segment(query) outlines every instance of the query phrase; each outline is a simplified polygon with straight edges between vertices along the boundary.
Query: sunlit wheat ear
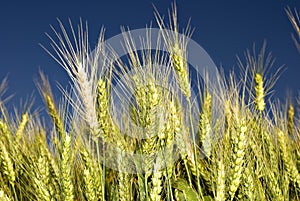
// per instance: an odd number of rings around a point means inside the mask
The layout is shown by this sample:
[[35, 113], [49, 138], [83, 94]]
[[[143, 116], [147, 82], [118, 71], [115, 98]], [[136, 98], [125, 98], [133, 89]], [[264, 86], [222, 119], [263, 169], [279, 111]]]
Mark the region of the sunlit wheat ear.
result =
[[277, 178], [272, 170], [270, 170], [267, 174], [267, 184], [274, 200], [283, 201], [284, 201], [283, 194], [282, 196], [282, 191], [278, 182], [279, 180], [277, 175]]
[[[98, 195], [97, 196], [96, 192], [95, 188], [101, 188], [101, 186], [99, 184], [95, 183], [95, 180], [101, 176], [94, 175], [96, 172], [92, 164], [93, 163], [88, 153], [85, 149], [86, 148], [82, 148], [80, 152], [82, 158], [84, 162], [83, 177], [83, 178], [85, 185], [85, 194], [87, 198], [87, 200], [94, 201], [99, 200], [97, 199]], [[99, 197], [100, 196], [99, 198], [102, 197], [100, 193]], [[100, 190], [101, 193], [101, 189], [97, 189]]]
[[2, 166], [1, 169], [2, 174], [5, 175], [5, 176], [7, 180], [10, 184], [13, 188], [14, 187], [16, 178], [15, 174], [14, 165], [9, 153], [2, 141], [0, 141], [0, 151], [1, 156], [0, 157]]
[[265, 140], [266, 144], [268, 147], [268, 151], [270, 163], [271, 168], [273, 169], [277, 169], [278, 167], [278, 158], [276, 150], [276, 146], [275, 148], [273, 138], [271, 138], [270, 134], [264, 131], [262, 133], [263, 137]]
[[64, 140], [65, 134], [66, 132], [64, 124], [61, 118], [57, 109], [56, 108], [54, 100], [52, 95], [50, 86], [49, 82], [43, 73], [40, 72], [41, 81], [42, 82], [37, 84], [39, 90], [47, 106], [48, 112], [55, 126], [58, 136], [60, 140]]
[[184, 55], [184, 50], [179, 49], [179, 47], [178, 43], [175, 43], [173, 51], [171, 54], [171, 61], [176, 73], [177, 73], [177, 76], [180, 88], [181, 89], [183, 94], [189, 99], [191, 95], [190, 84], [188, 69], [188, 67], [186, 59]]
[[258, 73], [256, 73], [255, 76], [255, 82], [256, 84], [255, 89], [256, 95], [255, 100], [256, 106], [258, 110], [258, 111], [263, 112], [265, 108], [266, 104], [265, 103], [265, 99], [264, 101], [265, 95], [264, 84], [262, 75]]
[[26, 113], [22, 115], [22, 118], [17, 130], [15, 136], [15, 140], [17, 143], [21, 140], [23, 132], [27, 123], [28, 123], [29, 118], [28, 113]]
[[[42, 157], [42, 161], [43, 163], [39, 165], [45, 166], [49, 166], [48, 167], [45, 174], [42, 174], [46, 179], [49, 191], [51, 197], [54, 198], [58, 199], [59, 197], [59, 169], [53, 155], [52, 154], [49, 149], [45, 145], [42, 141], [40, 147], [40, 152]], [[46, 160], [46, 162], [43, 161]]]
[[162, 183], [163, 185], [162, 177], [161, 164], [162, 166], [163, 162], [161, 159], [160, 161], [158, 156], [156, 163], [155, 161], [154, 168], [152, 178], [152, 187], [150, 193], [150, 195], [151, 201], [160, 201], [161, 199], [161, 195], [160, 195], [162, 191]]
[[118, 177], [119, 186], [118, 188], [119, 196], [119, 200], [122, 201], [130, 201], [131, 199], [130, 182], [130, 178], [128, 174], [127, 173], [119, 172]]
[[254, 195], [255, 189], [254, 178], [253, 174], [254, 168], [253, 170], [252, 162], [249, 162], [245, 168], [243, 176], [244, 183], [243, 181], [244, 189], [244, 193], [245, 197], [249, 199], [250, 200], [255, 200], [255, 193]]
[[167, 168], [165, 173], [167, 178], [170, 179], [172, 178], [173, 174], [173, 169], [174, 163], [173, 165], [174, 156], [174, 152], [173, 154], [174, 148], [173, 146], [174, 142], [174, 131], [175, 127], [172, 120], [172, 116], [173, 114], [171, 113], [169, 108], [168, 107], [168, 112], [167, 121], [165, 122], [165, 126], [164, 130], [166, 138], [165, 147], [165, 160], [166, 168]]
[[103, 195], [103, 190], [101, 184], [102, 176], [103, 172], [101, 168], [97, 163], [92, 157], [86, 149], [87, 148], [81, 148], [80, 151], [81, 156], [84, 163], [84, 179], [86, 191], [86, 196], [90, 198], [90, 200], [101, 200]]
[[100, 79], [98, 82], [97, 95], [97, 108], [98, 120], [99, 128], [101, 131], [101, 133], [105, 139], [109, 137], [110, 127], [109, 107], [109, 98], [107, 92], [106, 82], [104, 79]]
[[45, 94], [45, 99], [48, 109], [49, 114], [53, 121], [59, 137], [61, 138], [59, 139], [64, 139], [65, 134], [65, 130], [64, 125], [57, 111], [53, 100], [51, 96]]
[[218, 201], [224, 201], [226, 198], [226, 194], [225, 177], [226, 179], [225, 171], [225, 167], [224, 162], [222, 157], [221, 159], [217, 161], [217, 169], [216, 186], [216, 196], [215, 200]]
[[128, 147], [127, 147], [123, 136], [117, 128], [112, 119], [109, 112], [109, 102], [110, 98], [108, 92], [108, 86], [107, 81], [103, 78], [102, 78], [98, 81], [97, 94], [97, 109], [98, 127], [98, 131], [97, 135], [94, 135], [94, 137], [102, 137], [105, 142], [115, 143], [117, 146], [123, 150], [127, 150]]
[[[186, 48], [188, 43], [187, 38], [191, 37], [191, 32], [189, 24], [182, 36], [179, 33], [177, 21], [177, 15], [176, 6], [174, 5], [172, 12], [172, 16], [170, 16], [170, 23], [168, 27], [164, 24], [163, 19], [157, 11], [156, 16], [156, 20], [161, 31], [164, 42], [169, 53], [171, 65], [176, 73], [179, 86], [184, 96], [188, 99], [191, 97], [191, 91], [188, 65]], [[184, 39], [183, 35], [186, 37]]]
[[283, 131], [279, 130], [277, 130], [278, 142], [279, 142], [281, 157], [282, 155], [282, 160], [284, 161], [284, 165], [289, 176], [291, 181], [298, 187], [296, 188], [300, 188], [300, 175], [295, 162], [293, 158], [292, 157], [292, 153], [289, 149], [289, 141], [288, 137]]
[[97, 129], [98, 121], [97, 123], [96, 106], [96, 90], [99, 77], [99, 73], [103, 67], [99, 65], [102, 58], [103, 33], [101, 30], [98, 43], [92, 53], [89, 45], [88, 36], [87, 25], [84, 26], [82, 22], [80, 22], [77, 32], [74, 29], [71, 22], [70, 23], [71, 34], [69, 34], [61, 22], [59, 20], [59, 24], [62, 35], [52, 27], [55, 35], [56, 39], [48, 35], [52, 43], [54, 54], [45, 48], [48, 53], [61, 65], [68, 74], [73, 84], [72, 88], [74, 92], [71, 94], [65, 93], [65, 95], [68, 99], [70, 103], [74, 108], [88, 124], [92, 131]]
[[291, 135], [295, 134], [294, 133], [294, 128], [295, 122], [294, 124], [295, 116], [294, 107], [291, 103], [288, 108], [288, 126], [287, 124], [288, 129], [288, 133]]
[[206, 94], [205, 92], [205, 97], [203, 102], [202, 105], [202, 111], [200, 115], [199, 128], [199, 135], [201, 146], [201, 147], [206, 155], [206, 156], [210, 156], [212, 147], [212, 133], [211, 122], [212, 112], [211, 107], [212, 103], [211, 96], [208, 92]]
[[48, 165], [46, 156], [42, 154], [42, 155], [39, 156], [36, 162], [35, 167], [37, 170], [37, 172], [36, 173], [32, 173], [36, 175], [34, 179], [36, 191], [37, 191], [37, 195], [39, 199], [44, 200], [50, 201], [52, 196], [54, 196], [53, 194], [51, 195], [51, 191], [53, 192], [53, 188], [52, 190], [50, 190], [52, 187], [50, 181], [50, 174], [49, 167]]
[[0, 200], [7, 201], [11, 201], [11, 200], [5, 193], [1, 188], [0, 191]]
[[245, 150], [246, 148], [246, 138], [247, 126], [245, 123], [245, 121], [239, 120], [240, 121], [236, 130], [232, 130], [231, 133], [231, 141], [233, 148], [232, 156], [232, 161], [230, 175], [230, 179], [229, 190], [230, 200], [234, 200], [235, 194], [240, 184], [243, 170]]
[[2, 134], [0, 137], [0, 138], [3, 142], [7, 142], [10, 143], [12, 141], [11, 136], [11, 132], [10, 132], [8, 124], [4, 122], [0, 119], [0, 130]]
[[61, 170], [62, 188], [63, 200], [69, 201], [73, 201], [74, 199], [74, 187], [72, 179], [72, 157], [73, 159], [72, 153], [73, 153], [71, 149], [72, 139], [70, 135], [66, 133], [62, 148], [61, 165]]

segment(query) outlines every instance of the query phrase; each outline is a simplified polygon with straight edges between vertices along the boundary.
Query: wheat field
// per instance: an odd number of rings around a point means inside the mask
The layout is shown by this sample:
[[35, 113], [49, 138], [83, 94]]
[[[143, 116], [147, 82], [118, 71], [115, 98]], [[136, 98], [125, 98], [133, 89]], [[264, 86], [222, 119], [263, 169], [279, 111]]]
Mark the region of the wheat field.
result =
[[[156, 21], [162, 34], [155, 42], [164, 42], [167, 51], [149, 51], [153, 41], [146, 37], [142, 43], [144, 49], [139, 51], [130, 32], [123, 30], [124, 48], [128, 53], [125, 58], [118, 58], [110, 48], [104, 46], [104, 32], [99, 33], [99, 40], [95, 47], [91, 47], [88, 40], [87, 24], [80, 22], [77, 28], [70, 23], [68, 29], [58, 20], [60, 28], [48, 36], [52, 45], [43, 47], [68, 74], [71, 84], [70, 89], [62, 89], [63, 95], [60, 101], [54, 99], [47, 76], [41, 73], [37, 85], [52, 123], [50, 127], [36, 112], [30, 112], [30, 107], [12, 114], [6, 109], [6, 100], [0, 101], [0, 200], [10, 201], [37, 200], [86, 200], [90, 201], [129, 200], [155, 201], [164, 200], [188, 201], [201, 200], [209, 201], [242, 200], [300, 200], [300, 121], [297, 111], [300, 105], [300, 99], [289, 97], [283, 103], [270, 96], [274, 85], [282, 72], [282, 68], [274, 66], [272, 55], [268, 53], [265, 42], [256, 55], [254, 51], [247, 51], [244, 58], [239, 58], [240, 76], [235, 72], [225, 75], [216, 75], [217, 85], [199, 80], [196, 91], [190, 86], [193, 78], [189, 69], [187, 48], [188, 42], [180, 37], [175, 6], [174, 5], [167, 25], [157, 12]], [[300, 22], [297, 12], [288, 8], [285, 12], [296, 32], [294, 41], [299, 50]], [[0, 96], [4, 93], [7, 87], [5, 79], [0, 86]], [[191, 31], [188, 26], [183, 33], [191, 37]], [[276, 73], [270, 74], [270, 67]], [[164, 30], [172, 30], [172, 35]]]

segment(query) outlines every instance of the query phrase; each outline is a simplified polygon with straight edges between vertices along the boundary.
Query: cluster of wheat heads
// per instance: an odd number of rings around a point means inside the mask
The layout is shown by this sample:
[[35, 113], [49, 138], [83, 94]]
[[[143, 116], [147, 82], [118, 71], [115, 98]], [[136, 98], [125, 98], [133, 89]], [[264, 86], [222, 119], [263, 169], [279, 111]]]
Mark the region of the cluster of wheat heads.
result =
[[[191, 78], [187, 58], [187, 41], [181, 39], [178, 31], [176, 11], [172, 13], [170, 26], [165, 26], [161, 17], [157, 14], [157, 21], [163, 35], [156, 39], [157, 47], [163, 40], [168, 52], [151, 51], [153, 40], [150, 35], [140, 42], [144, 51], [137, 51], [136, 42], [129, 32], [123, 32], [124, 48], [128, 54], [126, 60], [118, 58], [114, 52], [105, 45], [102, 31], [95, 49], [91, 51], [85, 26], [81, 23], [76, 31], [70, 23], [71, 36], [59, 21], [61, 34], [54, 30], [55, 38], [50, 36], [53, 51], [48, 51], [53, 57], [67, 72], [72, 83], [70, 91], [64, 90], [62, 103], [56, 104], [46, 77], [41, 73], [41, 81], [38, 85], [53, 124], [53, 129], [47, 128], [35, 113], [30, 113], [28, 108], [12, 117], [5, 108], [4, 101], [0, 102], [1, 115], [0, 124], [0, 200], [137, 200], [175, 200], [179, 201], [210, 200], [299, 200], [300, 180], [299, 170], [300, 166], [299, 120], [295, 108], [300, 106], [300, 100], [283, 104], [267, 99], [269, 93], [278, 76], [268, 77], [268, 70], [273, 64], [272, 56], [265, 54], [265, 45], [258, 54], [248, 52], [244, 61], [240, 59], [241, 73], [240, 79], [232, 73], [227, 80], [220, 75], [218, 79], [220, 88], [216, 89], [207, 82], [205, 87], [199, 87], [200, 101], [193, 100], [191, 88]], [[288, 16], [299, 34], [299, 17], [287, 9]], [[4, 92], [6, 86], [5, 79], [0, 88], [0, 92]], [[213, 108], [222, 111], [215, 116]], [[166, 29], [170, 29], [175, 34], [171, 35]]]

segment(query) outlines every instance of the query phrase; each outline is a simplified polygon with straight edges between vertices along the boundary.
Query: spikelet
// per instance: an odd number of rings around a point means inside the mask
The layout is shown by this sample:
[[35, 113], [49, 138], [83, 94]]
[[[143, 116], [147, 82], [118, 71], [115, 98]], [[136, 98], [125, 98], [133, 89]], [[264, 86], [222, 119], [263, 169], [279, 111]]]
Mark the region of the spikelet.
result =
[[255, 80], [256, 84], [255, 89], [256, 95], [255, 100], [256, 106], [258, 110], [258, 111], [263, 112], [265, 108], [266, 104], [265, 103], [264, 97], [265, 98], [264, 84], [262, 75], [261, 75], [258, 73], [256, 73], [255, 76]]
[[15, 136], [15, 141], [18, 143], [20, 140], [22, 136], [23, 130], [24, 132], [25, 127], [28, 122], [28, 113], [26, 113], [22, 115], [22, 118], [17, 130]]

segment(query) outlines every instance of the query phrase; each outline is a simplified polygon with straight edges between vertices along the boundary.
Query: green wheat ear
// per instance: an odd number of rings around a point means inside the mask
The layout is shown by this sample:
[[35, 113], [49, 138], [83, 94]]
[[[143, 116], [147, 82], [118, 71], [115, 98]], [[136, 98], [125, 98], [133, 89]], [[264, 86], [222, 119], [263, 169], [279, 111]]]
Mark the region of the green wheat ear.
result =
[[246, 142], [246, 138], [247, 126], [244, 121], [240, 121], [238, 127], [235, 131], [231, 131], [231, 142], [233, 147], [232, 160], [230, 178], [229, 191], [230, 199], [231, 201], [235, 198], [235, 194], [240, 185], [242, 176], [242, 173], [244, 169], [243, 163], [244, 165], [245, 160], [244, 155], [245, 157]]
[[211, 125], [212, 109], [211, 111], [212, 104], [211, 95], [207, 92], [206, 91], [205, 96], [202, 106], [202, 111], [200, 115], [199, 128], [199, 135], [202, 148], [204, 152], [208, 157], [211, 155], [212, 145], [212, 130]]
[[256, 96], [255, 101], [257, 109], [261, 112], [263, 112], [265, 108], [266, 104], [265, 103], [264, 97], [265, 97], [264, 87], [263, 76], [258, 73], [256, 73], [255, 78], [256, 85], [255, 88]]
[[10, 184], [13, 188], [14, 187], [16, 178], [16, 176], [14, 168], [14, 164], [10, 156], [10, 154], [6, 147], [3, 143], [4, 142], [0, 141], [0, 158], [2, 166], [1, 169], [3, 176], [4, 174], [7, 180]]
[[22, 118], [17, 130], [15, 136], [15, 140], [17, 143], [21, 140], [22, 136], [22, 134], [25, 128], [27, 123], [28, 123], [29, 117], [28, 118], [28, 113], [26, 113], [22, 115]]
[[295, 114], [294, 107], [291, 103], [288, 108], [288, 133], [291, 135], [295, 134], [294, 133], [294, 128], [295, 122], [294, 124], [295, 118]]
[[188, 99], [190, 98], [191, 94], [189, 77], [188, 68], [185, 54], [184, 50], [180, 49], [177, 41], [175, 44], [173, 48], [173, 53], [172, 51], [171, 56], [172, 66], [173, 66], [178, 78], [179, 85], [182, 92], [186, 97]]

